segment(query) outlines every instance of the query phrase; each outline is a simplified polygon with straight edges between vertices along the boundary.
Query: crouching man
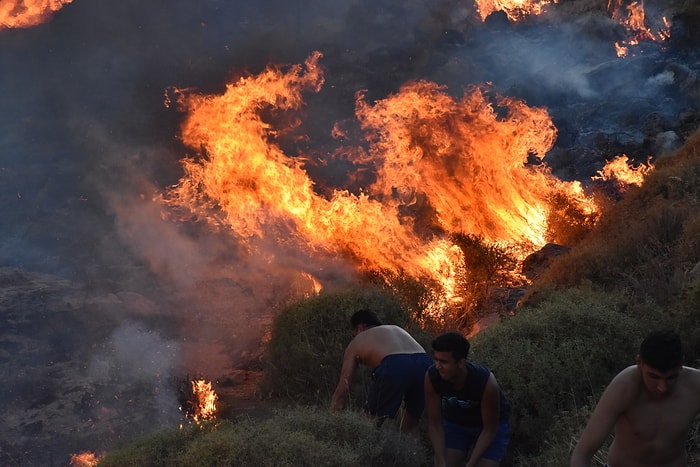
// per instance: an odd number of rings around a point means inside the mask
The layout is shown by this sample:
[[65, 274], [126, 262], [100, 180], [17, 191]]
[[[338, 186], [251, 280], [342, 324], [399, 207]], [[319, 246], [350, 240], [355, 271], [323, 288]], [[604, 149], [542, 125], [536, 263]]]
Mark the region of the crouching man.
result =
[[432, 343], [434, 362], [426, 374], [424, 383], [429, 435], [435, 455], [434, 467], [463, 467], [466, 461], [467, 467], [493, 467], [498, 466], [506, 450], [510, 436], [510, 406], [491, 370], [485, 366], [467, 361], [470, 344], [464, 336], [455, 332], [439, 335]]

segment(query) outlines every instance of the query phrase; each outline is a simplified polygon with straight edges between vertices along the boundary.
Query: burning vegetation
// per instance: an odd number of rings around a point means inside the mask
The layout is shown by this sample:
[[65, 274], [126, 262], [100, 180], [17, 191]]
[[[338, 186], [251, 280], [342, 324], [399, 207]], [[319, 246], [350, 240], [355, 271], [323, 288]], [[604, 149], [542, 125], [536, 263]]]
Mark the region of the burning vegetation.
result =
[[[362, 141], [354, 141], [352, 132], [337, 124], [333, 135], [344, 143], [325, 159], [342, 158], [358, 171], [372, 170], [371, 183], [323, 191], [305, 168], [312, 154], [287, 155], [277, 138], [291, 129], [274, 125], [298, 119], [279, 117], [303, 108], [303, 92], [318, 92], [324, 81], [320, 52], [310, 55], [305, 64], [288, 67], [270, 66], [257, 76], [247, 76], [227, 85], [224, 95], [203, 95], [177, 90], [172, 93], [179, 108], [187, 114], [182, 129], [182, 140], [195, 154], [181, 161], [185, 174], [159, 201], [179, 212], [182, 218], [203, 221], [253, 246], [255, 238], [276, 241], [282, 246], [346, 257], [360, 272], [378, 275], [391, 285], [392, 278], [402, 275], [434, 284], [434, 302], [428, 306], [435, 318], [457, 303], [473, 302], [457, 284], [471, 273], [464, 266], [473, 262], [453, 239], [461, 234], [475, 237], [487, 248], [496, 247], [519, 261], [546, 244], [572, 239], [570, 229], [589, 229], [600, 212], [594, 197], [578, 181], [566, 182], [553, 177], [543, 159], [558, 134], [546, 110], [527, 106], [523, 101], [498, 95], [487, 86], [468, 88], [460, 99], [450, 96], [447, 89], [429, 81], [410, 82], [388, 97], [369, 104], [363, 92], [357, 92], [355, 113]], [[610, 178], [623, 171], [612, 168], [604, 172]], [[516, 268], [509, 272], [512, 281], [519, 281]]]
[[[633, 1], [628, 3], [622, 0], [608, 0], [608, 7], [611, 17], [622, 25], [628, 33], [629, 37], [621, 41], [615, 43], [618, 57], [625, 57], [629, 52], [630, 46], [637, 46], [644, 41], [662, 41], [667, 40], [670, 36], [670, 22], [664, 15], [658, 20], [651, 21], [647, 18], [643, 0]], [[651, 25], [650, 22], [659, 23]]]
[[214, 390], [211, 382], [204, 379], [193, 379], [181, 385], [180, 390], [181, 410], [187, 419], [198, 423], [216, 418], [218, 396]]
[[[554, 176], [544, 160], [559, 134], [547, 109], [528, 105], [524, 100], [502, 95], [489, 84], [470, 86], [460, 96], [449, 88], [423, 78], [407, 81], [386, 96], [372, 101], [369, 90], [356, 91], [353, 121], [335, 123], [331, 148], [307, 150], [314, 142], [304, 135], [288, 138], [304, 126], [305, 97], [320, 92], [325, 83], [322, 54], [314, 51], [302, 65], [270, 65], [261, 72], [230, 81], [221, 94], [203, 94], [191, 89], [171, 89], [165, 101], [184, 114], [180, 138], [190, 152], [181, 162], [183, 177], [156, 200], [172, 214], [185, 221], [194, 221], [234, 238], [243, 251], [254, 256], [261, 243], [314, 256], [341, 258], [361, 277], [370, 277], [395, 290], [407, 282], [428, 287], [425, 314], [435, 321], [457, 311], [463, 325], [495, 286], [514, 287], [529, 283], [521, 269], [524, 258], [548, 244], [573, 244], [586, 235], [600, 219], [605, 204], [593, 187], [606, 184], [615, 195], [642, 185], [655, 168], [650, 161], [635, 167], [626, 154], [609, 161], [592, 179], [592, 184], [562, 180]], [[665, 16], [651, 15], [642, 2], [608, 1], [607, 12], [627, 34], [615, 44], [619, 56], [633, 55], [630, 48], [644, 41], [666, 41], [669, 37], [670, 23]], [[24, 28], [47, 21], [55, 12], [72, 1], [19, 1], [0, 4], [0, 29]], [[184, 417], [196, 423], [216, 418], [218, 397], [209, 380], [188, 380], [180, 400]], [[556, 6], [557, 0], [476, 0], [476, 10], [483, 21], [493, 12], [503, 11], [510, 21], [521, 22]], [[340, 161], [348, 170], [342, 182], [332, 185], [318, 176], [321, 168]], [[316, 296], [324, 286], [311, 269], [296, 271], [312, 285], [304, 296]], [[90, 452], [73, 455], [72, 465], [96, 465], [99, 459]], [[267, 252], [264, 260], [274, 262], [273, 253]]]
[[513, 21], [521, 20], [529, 16], [541, 14], [548, 5], [558, 3], [558, 0], [475, 0], [478, 13], [483, 21], [491, 14], [497, 11], [501, 11], [505, 12], [509, 19]]
[[91, 452], [86, 451], [80, 453], [71, 455], [70, 463], [71, 467], [94, 467], [98, 465], [100, 460], [100, 457]]
[[45, 22], [57, 11], [67, 4], [71, 3], [73, 0], [3, 0], [0, 4], [0, 29], [11, 28], [29, 28]]

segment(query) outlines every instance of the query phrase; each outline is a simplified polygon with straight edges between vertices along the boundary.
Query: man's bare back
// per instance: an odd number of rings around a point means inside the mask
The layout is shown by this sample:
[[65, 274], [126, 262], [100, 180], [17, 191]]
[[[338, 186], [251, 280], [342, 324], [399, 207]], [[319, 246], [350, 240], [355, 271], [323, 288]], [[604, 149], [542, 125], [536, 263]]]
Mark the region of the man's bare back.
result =
[[375, 369], [387, 355], [397, 354], [425, 353], [425, 349], [419, 344], [414, 339], [407, 331], [400, 327], [393, 325], [382, 325], [367, 329], [357, 334], [347, 347], [346, 352], [346, 356], [350, 353], [364, 365]]
[[[350, 384], [358, 366], [361, 364], [372, 369], [378, 368], [386, 356], [390, 355], [407, 354], [422, 354], [421, 365], [414, 367], [421, 372], [416, 376], [421, 388], [420, 393], [422, 400], [422, 386], [424, 373], [433, 360], [428, 357], [424, 348], [405, 330], [399, 326], [374, 323], [369, 325], [361, 323], [354, 327], [354, 337], [346, 348], [343, 358], [343, 363], [339, 380], [331, 400], [331, 410], [339, 410], [345, 407]], [[408, 427], [417, 422], [409, 417], [404, 417], [404, 421], [408, 419]]]

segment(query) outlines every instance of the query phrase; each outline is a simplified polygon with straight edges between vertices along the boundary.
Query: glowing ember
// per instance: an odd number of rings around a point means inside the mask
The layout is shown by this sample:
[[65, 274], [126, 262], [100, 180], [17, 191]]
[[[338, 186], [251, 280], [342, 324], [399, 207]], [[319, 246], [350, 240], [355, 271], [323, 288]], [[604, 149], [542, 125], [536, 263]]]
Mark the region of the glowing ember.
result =
[[81, 452], [80, 454], [71, 454], [70, 465], [73, 467], [93, 467], [98, 465], [100, 458], [91, 452]]
[[195, 422], [206, 420], [210, 420], [215, 418], [216, 410], [216, 402], [218, 397], [212, 388], [211, 382], [204, 380], [192, 380], [192, 388], [194, 399], [194, 409], [193, 418]]
[[[488, 88], [469, 89], [460, 100], [452, 98], [441, 86], [425, 81], [406, 84], [395, 94], [369, 105], [359, 92], [356, 101], [356, 115], [366, 142], [345, 146], [327, 158], [341, 157], [357, 166], [373, 166], [374, 182], [357, 193], [339, 189], [324, 197], [313, 190], [314, 183], [301, 164], [312, 156], [289, 158], [275, 142], [275, 136], [286, 128], [275, 129], [261, 117], [274, 112], [290, 111], [302, 106], [301, 91], [319, 91], [323, 81], [317, 53], [308, 58], [304, 68], [295, 65], [285, 72], [276, 66], [228, 85], [222, 96], [202, 96], [181, 92], [177, 102], [189, 113], [181, 132], [186, 145], [201, 151], [200, 158], [183, 160], [185, 175], [160, 201], [184, 211], [188, 219], [193, 217], [227, 229], [243, 242], [256, 238], [275, 239], [289, 247], [342, 256], [356, 264], [359, 270], [392, 272], [416, 278], [427, 278], [443, 287], [441, 302], [455, 301], [455, 273], [463, 258], [447, 239], [450, 233], [462, 232], [479, 236], [487, 243], [518, 247], [523, 255], [557, 239], [548, 226], [552, 197], [564, 198], [580, 212], [595, 213], [596, 209], [577, 183], [565, 183], [553, 177], [545, 166], [527, 164], [534, 158], [542, 159], [555, 141], [557, 131], [545, 109], [527, 107], [522, 101], [490, 95]], [[335, 137], [345, 136], [336, 124]]]
[[519, 21], [526, 17], [540, 14], [544, 11], [545, 7], [551, 4], [556, 4], [559, 0], [475, 0], [478, 11], [483, 21], [491, 14], [497, 11], [501, 11], [505, 12], [509, 19], [513, 21]]
[[54, 12], [62, 8], [63, 6], [72, 2], [72, 0], [2, 0], [0, 3], [0, 29], [11, 28], [28, 28], [42, 23], [48, 20]]
[[608, 0], [608, 9], [611, 13], [612, 18], [617, 21], [626, 28], [630, 35], [629, 39], [615, 44], [618, 57], [623, 57], [627, 55], [629, 51], [629, 46], [635, 46], [644, 41], [654, 41], [665, 40], [670, 37], [670, 22], [664, 17], [661, 18], [662, 23], [653, 28], [655, 31], [651, 28], [647, 26], [647, 20], [643, 0], [634, 1], [625, 6], [623, 0]]
[[599, 180], [614, 180], [625, 185], [632, 185], [641, 186], [648, 174], [652, 171], [654, 167], [649, 161], [645, 164], [640, 164], [635, 168], [629, 163], [627, 155], [621, 155], [611, 161], [608, 161], [604, 168], [598, 172], [598, 176], [592, 178]]

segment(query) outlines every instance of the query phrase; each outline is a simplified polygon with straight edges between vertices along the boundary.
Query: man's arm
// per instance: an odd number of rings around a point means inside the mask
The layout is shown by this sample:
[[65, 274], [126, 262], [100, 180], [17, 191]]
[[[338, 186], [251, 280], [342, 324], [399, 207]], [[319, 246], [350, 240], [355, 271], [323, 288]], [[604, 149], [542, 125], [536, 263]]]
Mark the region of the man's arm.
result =
[[442, 414], [441, 399], [434, 389], [427, 371], [424, 378], [424, 388], [427, 418], [428, 422], [428, 433], [434, 452], [435, 457], [434, 462], [434, 467], [445, 467], [445, 436], [442, 421]]
[[349, 387], [352, 381], [358, 365], [358, 359], [353, 345], [354, 341], [352, 341], [345, 350], [341, 372], [336, 388], [333, 394], [330, 407], [331, 411], [338, 411], [344, 409], [347, 404], [348, 395], [349, 391]]
[[634, 397], [632, 375], [633, 368], [628, 368], [617, 375], [604, 391], [573, 452], [570, 463], [570, 467], [590, 467], [591, 460], [595, 454], [601, 447], [613, 429], [620, 415], [626, 410], [629, 403]]
[[496, 437], [500, 415], [500, 392], [499, 387], [494, 375], [490, 374], [489, 378], [485, 387], [481, 403], [481, 411], [483, 427], [477, 439], [466, 467], [471, 467], [476, 465]]

